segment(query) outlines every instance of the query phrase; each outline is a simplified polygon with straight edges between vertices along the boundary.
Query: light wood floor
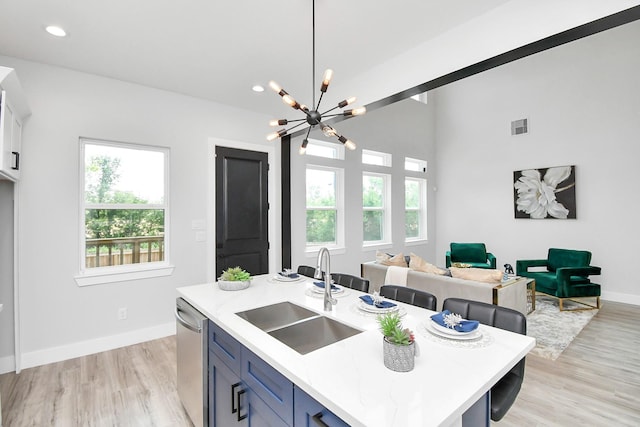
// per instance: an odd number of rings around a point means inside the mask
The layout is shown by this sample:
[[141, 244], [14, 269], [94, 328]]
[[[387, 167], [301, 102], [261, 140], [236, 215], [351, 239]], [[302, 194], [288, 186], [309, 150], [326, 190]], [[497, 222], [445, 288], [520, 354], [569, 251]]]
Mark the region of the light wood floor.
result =
[[183, 409], [176, 391], [176, 361], [175, 336], [157, 340], [66, 361], [23, 370], [19, 375], [12, 373], [0, 375], [0, 392], [2, 396], [3, 427], [21, 427], [25, 426], [44, 427], [102, 426], [161, 427], [193, 427]]
[[[175, 337], [163, 339], [58, 363], [24, 370], [20, 375], [6, 374], [0, 376], [4, 427], [43, 426], [69, 427], [74, 426], [152, 426], [191, 427], [190, 422], [183, 410], [176, 392]], [[640, 426], [640, 307], [605, 301], [598, 314], [555, 362], [535, 356], [527, 356], [526, 377], [517, 401], [502, 421], [492, 424], [496, 426]]]

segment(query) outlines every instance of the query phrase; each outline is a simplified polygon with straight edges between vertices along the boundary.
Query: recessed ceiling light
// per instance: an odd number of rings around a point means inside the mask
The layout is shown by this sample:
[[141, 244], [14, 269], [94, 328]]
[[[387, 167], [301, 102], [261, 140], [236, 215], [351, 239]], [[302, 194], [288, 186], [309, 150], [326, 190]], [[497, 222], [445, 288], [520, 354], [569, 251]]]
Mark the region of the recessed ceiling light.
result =
[[259, 85], [254, 85], [252, 88], [253, 91], [256, 92], [263, 92], [265, 90], [263, 86]]
[[67, 35], [65, 30], [60, 27], [56, 26], [47, 26], [45, 29], [48, 33], [57, 37], [64, 37]]

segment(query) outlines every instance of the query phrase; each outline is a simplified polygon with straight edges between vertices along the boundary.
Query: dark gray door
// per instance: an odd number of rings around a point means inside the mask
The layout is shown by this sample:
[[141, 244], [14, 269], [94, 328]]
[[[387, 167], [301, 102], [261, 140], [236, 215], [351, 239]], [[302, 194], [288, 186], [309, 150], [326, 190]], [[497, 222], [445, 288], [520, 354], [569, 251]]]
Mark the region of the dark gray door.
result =
[[268, 239], [268, 153], [243, 150], [224, 147], [216, 147], [216, 278], [227, 268], [239, 266], [253, 275], [268, 273], [269, 264], [268, 255], [269, 244]]

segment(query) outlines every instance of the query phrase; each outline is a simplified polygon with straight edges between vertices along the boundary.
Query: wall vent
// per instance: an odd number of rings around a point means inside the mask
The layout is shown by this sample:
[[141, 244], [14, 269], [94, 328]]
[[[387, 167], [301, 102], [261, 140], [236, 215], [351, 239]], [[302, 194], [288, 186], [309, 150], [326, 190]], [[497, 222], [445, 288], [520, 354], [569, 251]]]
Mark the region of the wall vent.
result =
[[519, 135], [528, 133], [528, 119], [524, 119], [516, 120], [511, 122], [511, 135]]

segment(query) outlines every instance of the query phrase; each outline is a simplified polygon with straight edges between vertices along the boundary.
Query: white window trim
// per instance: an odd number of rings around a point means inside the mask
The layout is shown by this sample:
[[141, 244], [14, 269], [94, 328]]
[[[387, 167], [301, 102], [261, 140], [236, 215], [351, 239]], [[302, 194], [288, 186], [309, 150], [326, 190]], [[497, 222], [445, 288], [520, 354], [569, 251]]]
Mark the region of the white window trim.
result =
[[417, 243], [427, 241], [428, 237], [427, 222], [427, 180], [424, 178], [419, 178], [406, 176], [404, 181], [413, 181], [418, 182], [420, 195], [420, 205], [418, 209], [414, 208], [408, 209], [405, 204], [404, 211], [410, 210], [419, 211], [419, 233], [418, 237], [413, 237], [407, 238], [405, 235], [405, 243], [409, 244], [412, 243]]
[[[174, 266], [170, 264], [170, 232], [169, 228], [170, 222], [169, 196], [170, 150], [165, 147], [102, 140], [94, 138], [80, 137], [79, 142], [79, 219], [79, 272], [74, 278], [78, 286], [86, 286], [149, 278], [167, 276], [173, 274]], [[164, 246], [164, 261], [159, 262], [102, 267], [87, 269], [85, 265], [86, 240], [85, 235], [85, 205], [84, 201], [85, 181], [85, 147], [86, 143], [149, 151], [157, 151], [165, 154], [164, 193], [164, 205], [155, 205], [165, 209]]]
[[344, 214], [345, 210], [344, 195], [344, 168], [338, 168], [311, 164], [307, 164], [305, 168], [305, 206], [304, 211], [306, 217], [306, 212], [308, 208], [306, 202], [306, 170], [309, 169], [329, 171], [336, 173], [335, 200], [336, 198], [336, 243], [309, 244], [306, 240], [306, 219], [305, 222], [305, 252], [307, 255], [311, 253], [316, 253], [320, 248], [325, 247], [332, 253], [344, 253], [338, 251], [345, 250], [345, 223]]
[[363, 159], [365, 155], [381, 159], [382, 164], [377, 164], [365, 162], [364, 159], [361, 160], [364, 165], [376, 166], [381, 167], [392, 167], [392, 154], [383, 152], [375, 151], [366, 149], [362, 149], [362, 157]]
[[383, 208], [366, 208], [362, 205], [362, 214], [366, 211], [383, 211], [383, 240], [368, 241], [364, 240], [364, 234], [363, 237], [363, 248], [370, 248], [375, 246], [391, 244], [393, 242], [392, 235], [392, 223], [391, 218], [392, 214], [391, 207], [391, 184], [392, 176], [389, 174], [377, 173], [373, 172], [363, 171], [362, 176], [382, 177], [384, 182], [383, 195]]
[[[316, 157], [334, 160], [345, 160], [345, 149], [344, 145], [308, 138], [307, 150], [306, 155]], [[313, 154], [309, 152], [309, 146], [314, 146], [325, 147], [335, 150], [336, 157], [329, 157]]]
[[[405, 157], [404, 169], [408, 172], [419, 173], [426, 173], [427, 171], [428, 166], [428, 162], [425, 160], [418, 159], [407, 157]], [[407, 163], [411, 163], [417, 165], [418, 169], [419, 170], [408, 169], [406, 166]]]

